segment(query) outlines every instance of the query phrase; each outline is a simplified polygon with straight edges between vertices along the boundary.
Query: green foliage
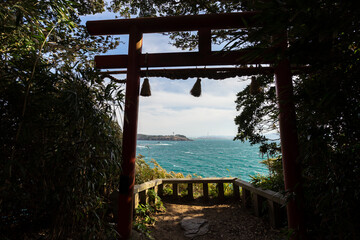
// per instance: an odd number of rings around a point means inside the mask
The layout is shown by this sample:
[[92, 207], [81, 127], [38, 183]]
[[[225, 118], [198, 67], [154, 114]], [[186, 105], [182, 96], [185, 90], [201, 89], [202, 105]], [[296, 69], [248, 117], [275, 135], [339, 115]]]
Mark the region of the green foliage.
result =
[[194, 198], [198, 198], [202, 196], [203, 192], [203, 184], [198, 184], [194, 183], [193, 186], [193, 194]]
[[188, 195], [188, 187], [187, 189], [188, 185], [186, 184], [178, 184], [179, 189], [179, 193], [180, 197], [183, 197]]
[[[1, 161], [1, 214], [13, 218], [16, 223], [10, 229], [5, 217], [6, 224], [0, 224], [15, 233], [25, 225], [36, 225], [49, 227], [58, 235], [79, 233], [85, 236], [95, 231], [103, 231], [105, 226], [103, 220], [105, 212], [104, 204], [109, 190], [115, 189], [119, 180], [121, 144], [121, 132], [119, 126], [111, 120], [108, 105], [103, 102], [104, 106], [100, 107], [93, 87], [89, 87], [81, 78], [70, 79], [43, 72], [41, 77], [42, 84], [34, 84], [30, 95], [31, 103], [27, 107], [27, 113], [21, 118], [21, 111], [22, 103], [17, 97], [21, 98], [23, 94], [21, 83], [9, 82], [0, 93], [3, 103], [1, 123], [2, 130], [1, 143], [2, 158], [8, 161]], [[19, 125], [18, 119], [22, 119], [22, 130], [15, 141]], [[26, 211], [26, 218], [21, 217], [21, 209]]]
[[208, 0], [186, 1], [174, 1], [152, 0], [143, 1], [139, 0], [115, 0], [114, 3], [120, 5], [127, 6], [122, 10], [127, 10], [129, 14], [136, 15], [143, 17], [158, 16], [189, 15], [196, 15], [205, 12], [212, 13], [225, 12], [233, 10], [239, 9], [239, 5], [231, 1], [222, 2], [222, 4], [219, 4], [220, 1]]
[[[176, 173], [172, 171], [168, 172], [164, 169], [152, 158], [149, 165], [141, 154], [136, 158], [136, 162], [135, 164], [136, 170], [135, 183], [138, 184], [157, 179], [172, 178], [182, 178], [201, 177], [195, 174], [185, 176], [181, 173]], [[188, 194], [187, 184], [178, 184], [179, 192], [179, 196], [187, 196]], [[172, 195], [173, 193], [172, 184], [164, 184], [163, 191], [163, 195]], [[200, 190], [203, 187], [195, 185], [194, 192], [194, 196], [200, 195]], [[154, 165], [152, 168], [150, 164]]]
[[149, 191], [148, 189], [148, 195], [150, 204], [154, 209], [156, 211], [164, 211], [166, 210], [161, 199], [154, 190], [150, 189]]
[[[296, 110], [302, 172], [305, 197], [307, 230], [310, 238], [349, 239], [354, 238], [359, 235], [359, 219], [356, 213], [360, 211], [359, 207], [360, 193], [357, 186], [360, 179], [359, 139], [360, 129], [358, 122], [360, 114], [360, 88], [357, 80], [360, 75], [359, 66], [360, 60], [358, 48], [360, 19], [358, 13], [360, 5], [352, 1], [289, 1], [270, 1], [264, 2], [244, 1], [244, 7], [248, 10], [256, 9], [264, 12], [259, 19], [265, 27], [258, 29], [253, 29], [248, 32], [248, 39], [253, 46], [266, 47], [270, 42], [270, 36], [276, 36], [287, 28], [289, 41], [289, 49], [285, 54], [290, 57], [292, 63], [305, 63], [312, 67], [311, 71], [300, 75], [294, 79], [294, 98]], [[238, 139], [248, 139], [252, 142], [264, 142], [260, 132], [270, 119], [276, 120], [277, 112], [276, 108], [269, 109], [262, 108], [271, 104], [266, 100], [275, 99], [273, 94], [264, 92], [265, 96], [254, 96], [244, 90], [238, 94], [238, 108], [241, 112], [236, 120], [239, 127]], [[263, 187], [277, 188], [281, 187], [278, 183], [281, 176], [277, 170], [268, 177], [262, 176], [255, 176], [253, 182]], [[265, 84], [269, 89], [274, 84], [269, 82]], [[244, 36], [239, 34], [239, 40]], [[234, 48], [240, 48], [235, 43]], [[277, 129], [275, 124], [272, 129]]]
[[121, 104], [123, 97], [122, 90], [113, 84], [103, 81], [92, 68], [91, 57], [98, 51], [104, 52], [119, 44], [111, 38], [89, 38], [83, 26], [77, 24], [81, 23], [77, 13], [100, 11], [102, 1], [69, 1], [65, 0], [45, 1], [7, 1], [0, 3], [0, 132], [0, 216], [0, 238], [15, 239], [24, 239], [44, 233], [47, 239], [65, 239], [69, 237], [76, 239], [105, 239], [116, 235], [115, 230], [105, 221], [106, 204], [109, 193], [118, 187], [121, 158], [121, 129], [112, 117], [115, 106]]
[[159, 165], [156, 161], [156, 160], [152, 159], [150, 163], [154, 165], [152, 167], [145, 161], [144, 156], [140, 155], [136, 158], [136, 161], [135, 166], [136, 170], [135, 183], [138, 184], [157, 179], [170, 178], [184, 178], [184, 175], [180, 173], [176, 173], [172, 171], [168, 172]]
[[216, 184], [214, 183], [211, 183], [209, 184], [208, 185], [209, 196], [213, 198], [219, 197], [218, 196], [218, 189]]
[[[111, 4], [112, 8], [118, 11], [122, 15], [129, 17], [132, 15], [143, 17], [158, 16], [168, 16], [191, 15], [196, 15], [206, 13], [213, 13], [237, 11], [241, 10], [241, 5], [236, 1], [197, 0], [195, 1], [175, 1], [153, 0], [145, 0], [147, 1], [139, 0], [116, 0]], [[178, 48], [192, 50], [196, 48], [198, 44], [198, 34], [191, 32], [173, 32], [171, 33], [163, 33], [169, 36], [172, 41], [172, 44]], [[213, 43], [220, 44], [233, 38], [228, 35], [229, 31], [217, 30], [212, 32], [216, 34], [216, 37], [212, 38]], [[233, 33], [234, 29], [229, 32]]]
[[135, 209], [135, 213], [134, 228], [139, 231], [145, 234], [148, 238], [152, 239], [151, 235], [151, 231], [147, 228], [155, 223], [155, 218], [152, 216], [157, 212], [162, 212], [166, 210], [160, 198], [155, 191], [150, 189], [148, 192], [149, 202], [150, 203], [144, 204], [139, 204], [139, 206]]
[[155, 220], [150, 214], [155, 212], [154, 208], [150, 205], [149, 204], [143, 205], [145, 204], [139, 204], [139, 205], [136, 209], [136, 215], [143, 220], [140, 221], [145, 224], [152, 224], [156, 221]]
[[153, 207], [147, 204], [146, 205], [142, 204], [139, 204], [135, 211], [135, 215], [134, 228], [139, 231], [146, 234], [148, 236], [150, 236], [151, 231], [148, 228], [149, 225], [153, 225], [155, 222], [155, 218], [152, 216], [155, 211], [154, 211]]
[[232, 197], [233, 195], [233, 183], [224, 183], [224, 196], [227, 197]]
[[[237, 94], [236, 108], [241, 113], [235, 118], [235, 122], [238, 127], [238, 132], [236, 138], [234, 139], [244, 141], [249, 140], [251, 144], [261, 143], [265, 143], [267, 139], [261, 134], [274, 129], [277, 125], [277, 121], [276, 100], [275, 86], [273, 84], [273, 76], [265, 75], [260, 75], [255, 78], [260, 89], [260, 91], [256, 94], [252, 94], [250, 85]], [[266, 152], [266, 149], [262, 150]]]
[[257, 187], [259, 187], [263, 189], [268, 189], [279, 192], [283, 192], [284, 190], [284, 182], [282, 164], [282, 159], [283, 158], [279, 157], [277, 158], [273, 158], [262, 161], [261, 163], [266, 165], [269, 169], [269, 175], [267, 175], [257, 174], [253, 176], [249, 176], [251, 177], [251, 181], [249, 181]]
[[[208, 185], [208, 189], [210, 198], [217, 198], [219, 195], [219, 189], [218, 184], [213, 183], [209, 183]], [[233, 196], [233, 185], [230, 183], [224, 183], [224, 197]]]
[[[140, 155], [136, 158], [135, 169], [136, 167], [135, 183], [138, 184], [157, 179], [172, 178], [184, 178], [184, 175], [182, 173], [168, 172], [159, 165], [156, 161], [157, 160], [151, 159], [151, 160], [150, 164], [147, 163], [142, 155]], [[172, 195], [173, 193], [172, 186], [169, 184], [164, 184], [163, 190], [163, 194], [166, 195]], [[187, 185], [185, 184], [180, 184], [179, 187], [180, 196], [186, 196], [187, 194]], [[153, 166], [152, 168], [150, 165], [151, 163]], [[191, 177], [191, 175], [190, 175], [186, 177]]]
[[173, 190], [169, 184], [165, 184], [163, 190], [163, 194], [165, 195], [169, 195], [170, 197], [173, 193]]

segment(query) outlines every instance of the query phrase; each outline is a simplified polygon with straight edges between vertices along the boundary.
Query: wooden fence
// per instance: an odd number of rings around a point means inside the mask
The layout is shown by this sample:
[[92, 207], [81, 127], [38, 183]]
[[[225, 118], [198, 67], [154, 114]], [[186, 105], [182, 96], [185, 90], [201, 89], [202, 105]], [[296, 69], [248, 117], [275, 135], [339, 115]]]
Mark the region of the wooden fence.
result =
[[210, 198], [209, 193], [209, 184], [216, 184], [217, 192], [217, 197], [220, 202], [225, 200], [224, 184], [229, 184], [228, 187], [232, 186], [232, 197], [239, 200], [244, 208], [252, 208], [255, 216], [259, 217], [265, 214], [269, 216], [269, 221], [272, 227], [277, 228], [284, 225], [286, 199], [282, 194], [269, 190], [265, 190], [255, 187], [249, 183], [236, 178], [181, 178], [177, 179], [159, 179], [147, 182], [139, 185], [135, 185], [134, 190], [134, 209], [140, 204], [144, 204], [149, 201], [147, 192], [151, 189], [155, 191], [160, 197], [164, 196], [164, 185], [170, 185], [172, 189], [172, 198], [179, 198], [179, 184], [186, 184], [187, 194], [185, 197], [188, 199], [194, 199], [194, 185], [198, 184], [202, 185], [202, 199], [207, 200]]

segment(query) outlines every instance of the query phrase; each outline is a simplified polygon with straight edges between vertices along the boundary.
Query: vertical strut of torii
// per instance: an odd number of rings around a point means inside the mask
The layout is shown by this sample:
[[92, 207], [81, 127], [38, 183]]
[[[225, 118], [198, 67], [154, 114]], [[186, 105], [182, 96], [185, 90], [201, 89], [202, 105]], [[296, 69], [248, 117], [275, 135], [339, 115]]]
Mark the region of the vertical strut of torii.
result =
[[[293, 93], [292, 78], [289, 59], [284, 58], [276, 63], [266, 60], [263, 56], [275, 53], [275, 49], [263, 49], [263, 55], [249, 58], [253, 50], [245, 50], [226, 52], [219, 52], [211, 51], [211, 29], [235, 29], [253, 27], [257, 26], [254, 16], [261, 13], [255, 12], [240, 12], [236, 13], [214, 14], [203, 15], [124, 19], [93, 21], [88, 21], [86, 25], [90, 35], [110, 35], [129, 34], [128, 55], [95, 56], [96, 67], [101, 69], [118, 68], [126, 68], [127, 72], [122, 154], [122, 170], [119, 191], [119, 210], [118, 231], [122, 239], [128, 239], [131, 235], [133, 215], [133, 192], [135, 180], [136, 139], [137, 135], [140, 76], [141, 67], [201, 66], [218, 65], [261, 64], [276, 64], [274, 69], [279, 110], [280, 133], [282, 149], [285, 189], [296, 196], [301, 196], [300, 183], [300, 173], [297, 162], [299, 154], [295, 110], [293, 100]], [[151, 33], [174, 32], [172, 31], [199, 31], [199, 52], [183, 53], [168, 53], [142, 54], [142, 33]], [[288, 228], [301, 232], [304, 228], [302, 216], [303, 209], [291, 199], [287, 206]], [[283, 38], [282, 46], [274, 46], [278, 49], [286, 50], [286, 37]]]

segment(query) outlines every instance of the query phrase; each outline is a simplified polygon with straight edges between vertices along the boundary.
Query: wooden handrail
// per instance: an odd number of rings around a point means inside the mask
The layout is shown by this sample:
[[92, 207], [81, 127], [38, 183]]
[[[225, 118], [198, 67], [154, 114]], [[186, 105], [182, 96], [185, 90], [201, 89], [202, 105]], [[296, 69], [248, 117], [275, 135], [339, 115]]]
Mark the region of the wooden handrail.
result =
[[180, 184], [185, 183], [234, 183], [232, 182], [238, 178], [227, 177], [223, 177], [225, 178], [176, 178], [162, 179], [162, 182], [165, 183], [170, 183], [168, 184], [176, 183]]
[[157, 179], [155, 180], [149, 181], [142, 184], [136, 185], [134, 187], [134, 194], [150, 189], [160, 185], [164, 182], [163, 181], [162, 179]]
[[283, 219], [286, 217], [284, 213], [286, 202], [286, 198], [280, 193], [269, 190], [265, 190], [256, 187], [250, 183], [236, 178], [226, 177], [222, 178], [181, 178], [159, 179], [153, 180], [139, 185], [135, 185], [134, 190], [134, 208], [136, 208], [140, 203], [145, 204], [149, 201], [147, 194], [149, 189], [153, 189], [159, 196], [163, 196], [163, 188], [164, 184], [171, 184], [173, 191], [173, 197], [177, 198], [179, 193], [178, 188], [178, 184], [188, 184], [188, 198], [193, 199], [193, 184], [203, 184], [203, 199], [209, 199], [209, 193], [208, 184], [213, 183], [217, 184], [218, 192], [218, 197], [220, 201], [224, 200], [224, 183], [233, 183], [233, 197], [237, 199], [241, 197], [241, 202], [244, 208], [252, 207], [253, 211], [256, 216], [261, 216], [263, 213], [263, 203], [267, 203], [267, 209], [271, 226], [275, 228], [283, 225]]
[[286, 200], [284, 196], [280, 193], [269, 190], [265, 190], [260, 188], [256, 188], [255, 186], [248, 182], [238, 179], [237, 178], [234, 182], [234, 184], [238, 186], [246, 189], [263, 197], [270, 200], [282, 205], [286, 204]]

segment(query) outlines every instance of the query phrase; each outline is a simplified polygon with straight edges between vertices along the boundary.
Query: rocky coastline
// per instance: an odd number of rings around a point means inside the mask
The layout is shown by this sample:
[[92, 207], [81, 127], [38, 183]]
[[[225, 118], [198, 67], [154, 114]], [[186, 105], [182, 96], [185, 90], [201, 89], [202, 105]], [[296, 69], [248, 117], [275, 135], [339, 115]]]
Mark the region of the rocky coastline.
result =
[[174, 135], [152, 135], [138, 134], [137, 136], [137, 140], [141, 140], [158, 141], [194, 141], [190, 139], [183, 135], [178, 134]]

